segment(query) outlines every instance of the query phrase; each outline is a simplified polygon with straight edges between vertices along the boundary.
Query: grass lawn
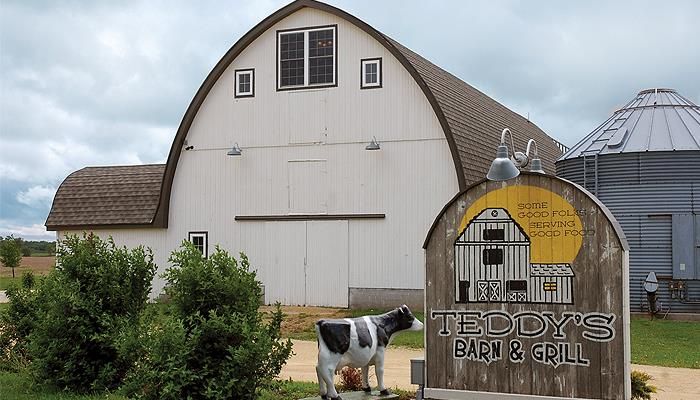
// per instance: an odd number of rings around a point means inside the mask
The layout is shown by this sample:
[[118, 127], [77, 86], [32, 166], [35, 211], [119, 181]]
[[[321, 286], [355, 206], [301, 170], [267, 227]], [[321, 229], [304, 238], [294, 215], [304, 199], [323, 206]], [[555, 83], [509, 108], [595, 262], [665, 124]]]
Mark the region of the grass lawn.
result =
[[122, 396], [111, 394], [79, 395], [71, 394], [59, 391], [47, 386], [35, 384], [28, 375], [0, 371], [0, 398], [7, 400], [33, 399], [38, 400], [90, 400], [94, 399], [113, 400], [127, 399]]
[[17, 275], [14, 279], [10, 276], [0, 276], [0, 290], [7, 290], [12, 283], [19, 285], [21, 284], [21, 275]]
[[656, 319], [652, 321], [647, 318], [632, 318], [631, 323], [631, 350], [633, 363], [651, 365], [700, 369], [700, 346], [698, 342], [700, 335], [700, 322], [673, 321]]
[[[34, 399], [39, 400], [122, 400], [127, 398], [120, 395], [107, 393], [88, 395], [79, 395], [58, 391], [48, 386], [35, 384], [28, 375], [23, 374], [0, 371], [0, 399], [5, 400]], [[285, 381], [276, 381], [261, 391], [258, 400], [296, 400], [307, 397], [316, 396], [318, 392], [318, 384], [314, 382], [299, 382], [287, 380]], [[400, 400], [407, 400], [412, 398], [410, 393], [406, 391], [394, 390], [400, 396]]]

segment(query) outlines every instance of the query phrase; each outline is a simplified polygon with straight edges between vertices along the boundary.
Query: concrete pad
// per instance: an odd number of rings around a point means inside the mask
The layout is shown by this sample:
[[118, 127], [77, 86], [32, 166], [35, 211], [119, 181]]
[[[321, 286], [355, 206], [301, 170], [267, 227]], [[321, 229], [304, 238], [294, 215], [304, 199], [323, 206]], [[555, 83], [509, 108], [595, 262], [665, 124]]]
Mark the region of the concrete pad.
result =
[[[378, 391], [375, 391], [370, 394], [368, 394], [362, 391], [355, 392], [351, 392], [339, 393], [340, 397], [344, 400], [382, 400], [397, 399], [400, 397], [398, 395], [392, 394], [381, 396]], [[306, 398], [300, 400], [319, 400], [323, 399], [319, 396]]]

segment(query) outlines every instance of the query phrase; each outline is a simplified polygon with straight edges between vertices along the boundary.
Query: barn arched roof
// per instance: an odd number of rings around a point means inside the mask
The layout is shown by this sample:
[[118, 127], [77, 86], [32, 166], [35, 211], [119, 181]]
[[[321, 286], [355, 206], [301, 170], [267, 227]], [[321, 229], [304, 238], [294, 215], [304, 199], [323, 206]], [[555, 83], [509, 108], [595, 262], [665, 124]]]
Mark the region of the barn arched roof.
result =
[[[264, 32], [283, 19], [306, 6], [330, 13], [350, 22], [370, 35], [390, 51], [412, 76], [430, 103], [442, 127], [450, 149], [460, 190], [481, 179], [487, 172], [500, 140], [500, 131], [508, 126], [513, 133], [517, 148], [524, 148], [530, 138], [536, 139], [544, 171], [554, 174], [554, 162], [561, 154], [562, 146], [531, 122], [473, 87], [390, 38], [356, 17], [335, 7], [313, 0], [297, 0], [273, 13], [254, 27], [232, 46], [207, 76], [189, 105], [178, 128], [165, 165], [157, 208], [151, 222], [130, 225], [158, 228], [167, 228], [168, 224], [170, 196], [175, 173], [186, 137], [198, 111], [210, 91], [227, 68], [240, 53]], [[49, 226], [47, 221], [47, 227], [55, 229], [61, 226]]]

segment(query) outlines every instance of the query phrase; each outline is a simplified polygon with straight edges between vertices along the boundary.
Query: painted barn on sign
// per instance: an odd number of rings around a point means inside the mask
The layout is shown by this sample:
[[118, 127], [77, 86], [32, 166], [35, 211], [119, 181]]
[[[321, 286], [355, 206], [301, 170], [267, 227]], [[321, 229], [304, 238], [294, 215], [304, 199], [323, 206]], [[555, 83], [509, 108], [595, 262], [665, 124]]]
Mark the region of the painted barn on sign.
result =
[[465, 230], [457, 239], [454, 246], [456, 282], [456, 303], [483, 302], [535, 303], [549, 303], [572, 304], [573, 270], [569, 264], [530, 264], [530, 239], [523, 229], [504, 208], [486, 208], [467, 224]]
[[[185, 240], [190, 240], [207, 256], [217, 244], [234, 254], [245, 251], [264, 285], [266, 303], [364, 307], [405, 303], [416, 308], [423, 304], [423, 235], [441, 205], [486, 174], [505, 125], [512, 129], [517, 147], [524, 147], [529, 138], [536, 138], [545, 170], [552, 173], [562, 148], [534, 124], [349, 13], [313, 0], [298, 0], [268, 16], [239, 39], [209, 73], [184, 114], [165, 164], [89, 167], [70, 174], [59, 188], [45, 226], [62, 236], [89, 231], [104, 237], [112, 236], [118, 245], [152, 247], [160, 272], [168, 266], [168, 255]], [[160, 294], [165, 282], [156, 277], [153, 296]]]
[[429, 231], [425, 243], [425, 323], [424, 398], [435, 400], [477, 399], [631, 399], [630, 372], [629, 247], [622, 230], [610, 211], [596, 198], [576, 184], [550, 175], [523, 172], [518, 177], [500, 182], [482, 181], [455, 196], [441, 211]]

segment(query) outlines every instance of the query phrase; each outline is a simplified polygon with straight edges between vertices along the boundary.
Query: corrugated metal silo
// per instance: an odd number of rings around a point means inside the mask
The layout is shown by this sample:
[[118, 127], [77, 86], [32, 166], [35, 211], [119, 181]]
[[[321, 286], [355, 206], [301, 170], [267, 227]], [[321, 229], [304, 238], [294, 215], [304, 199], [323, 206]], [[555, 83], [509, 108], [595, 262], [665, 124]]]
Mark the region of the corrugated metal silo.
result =
[[672, 89], [650, 89], [639, 92], [637, 96], [564, 154], [556, 163], [557, 175], [581, 185], [596, 195], [614, 214], [622, 226], [630, 245], [630, 287], [632, 311], [640, 311], [646, 296], [641, 284], [650, 271], [655, 271], [660, 280], [659, 299], [674, 312], [700, 312], [700, 108]]

